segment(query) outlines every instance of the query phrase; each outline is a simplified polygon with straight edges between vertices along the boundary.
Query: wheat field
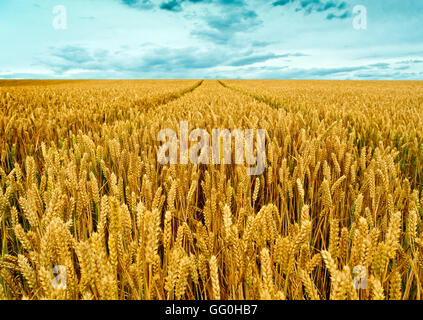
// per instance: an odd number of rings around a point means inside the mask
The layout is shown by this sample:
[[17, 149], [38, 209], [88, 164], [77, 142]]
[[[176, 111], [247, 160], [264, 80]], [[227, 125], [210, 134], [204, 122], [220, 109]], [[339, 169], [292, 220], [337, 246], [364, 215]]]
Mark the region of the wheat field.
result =
[[[0, 299], [82, 299], [232, 300], [281, 299], [294, 300], [423, 300], [423, 82], [235, 80], [163, 80], [97, 81], [0, 81]], [[202, 128], [210, 132], [215, 128], [266, 129], [266, 160], [264, 174], [257, 176], [247, 176], [245, 165], [185, 164], [161, 165], [157, 159], [157, 134], [163, 127], [177, 131], [181, 121], [188, 121], [190, 128]], [[66, 276], [66, 283], [55, 287], [55, 266], [62, 266]]]

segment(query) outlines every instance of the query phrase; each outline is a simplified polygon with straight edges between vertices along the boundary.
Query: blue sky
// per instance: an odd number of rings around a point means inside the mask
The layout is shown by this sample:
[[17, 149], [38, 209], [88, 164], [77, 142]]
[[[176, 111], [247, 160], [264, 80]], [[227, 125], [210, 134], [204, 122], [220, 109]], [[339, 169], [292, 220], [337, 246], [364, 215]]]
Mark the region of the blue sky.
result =
[[[423, 35], [421, 26], [423, 19], [423, 1], [418, 0], [193, 0], [0, 0], [0, 34], [2, 46], [0, 53], [0, 78], [55, 78], [59, 79], [102, 78], [205, 78], [336, 79], [384, 79], [423, 80]], [[358, 4], [367, 8], [367, 29], [356, 30], [353, 23], [357, 16], [353, 10]], [[63, 6], [66, 10], [66, 28], [58, 29], [54, 27], [59, 15], [53, 8]]]

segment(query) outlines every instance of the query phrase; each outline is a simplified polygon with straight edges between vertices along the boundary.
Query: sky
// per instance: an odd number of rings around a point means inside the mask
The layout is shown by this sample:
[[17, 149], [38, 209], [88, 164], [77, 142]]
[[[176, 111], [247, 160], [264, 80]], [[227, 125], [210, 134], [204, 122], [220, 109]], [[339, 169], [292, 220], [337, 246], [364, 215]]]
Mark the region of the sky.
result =
[[423, 1], [419, 0], [192, 0], [0, 0], [0, 79], [150, 79], [154, 78], [229, 79], [284, 79], [423, 80]]

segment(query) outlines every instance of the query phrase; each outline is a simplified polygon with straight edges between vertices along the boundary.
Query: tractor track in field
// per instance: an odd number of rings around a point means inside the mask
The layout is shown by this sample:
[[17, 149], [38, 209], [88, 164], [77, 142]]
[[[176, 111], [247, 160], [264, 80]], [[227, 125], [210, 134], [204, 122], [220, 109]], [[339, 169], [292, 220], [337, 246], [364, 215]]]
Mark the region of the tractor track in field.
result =
[[[182, 89], [177, 91], [168, 93], [163, 95], [157, 95], [150, 98], [143, 98], [136, 100], [131, 101], [131, 107], [140, 108], [139, 112], [147, 113], [150, 109], [159, 107], [167, 104], [179, 99], [188, 94], [193, 92], [203, 84], [204, 80], [200, 80], [193, 85], [187, 88]], [[123, 121], [129, 119], [130, 115], [128, 113], [124, 115], [118, 116], [111, 122]], [[105, 118], [102, 123], [106, 122]]]
[[254, 99], [259, 102], [264, 103], [271, 107], [271, 108], [278, 109], [283, 109], [287, 112], [293, 111], [274, 101], [268, 96], [265, 95], [261, 96], [255, 94], [250, 92], [251, 91], [241, 89], [239, 88], [228, 85], [222, 81], [221, 80], [217, 80], [220, 85], [237, 93], [248, 96]]
[[136, 100], [132, 102], [134, 106], [143, 107], [147, 108], [144, 110], [148, 111], [150, 108], [159, 106], [164, 105], [181, 98], [187, 94], [191, 93], [198, 88], [203, 84], [204, 80], [200, 80], [192, 86], [178, 91], [169, 93], [164, 95], [160, 95], [152, 98], [150, 100], [149, 98]]

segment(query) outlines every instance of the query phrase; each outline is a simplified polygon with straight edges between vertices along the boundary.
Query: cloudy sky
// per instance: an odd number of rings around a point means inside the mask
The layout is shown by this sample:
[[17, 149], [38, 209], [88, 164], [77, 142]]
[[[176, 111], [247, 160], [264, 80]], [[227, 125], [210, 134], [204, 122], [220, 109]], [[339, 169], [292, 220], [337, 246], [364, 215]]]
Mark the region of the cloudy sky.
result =
[[418, 0], [192, 0], [0, 0], [0, 34], [2, 46], [0, 53], [0, 78], [228, 78], [339, 79], [412, 79], [423, 80], [423, 36], [421, 24], [423, 20], [423, 1]]

